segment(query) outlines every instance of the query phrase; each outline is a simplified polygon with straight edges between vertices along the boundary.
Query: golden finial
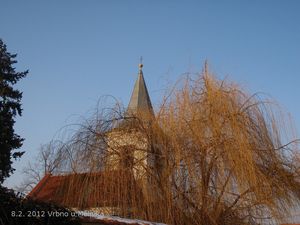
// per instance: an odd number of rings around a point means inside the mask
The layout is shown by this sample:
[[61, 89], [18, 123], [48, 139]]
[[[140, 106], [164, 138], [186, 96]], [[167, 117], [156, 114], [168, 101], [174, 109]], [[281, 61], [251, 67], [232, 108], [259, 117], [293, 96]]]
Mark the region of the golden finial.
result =
[[139, 70], [141, 71], [143, 67], [142, 60], [143, 62], [143, 57], [141, 55], [140, 59]]

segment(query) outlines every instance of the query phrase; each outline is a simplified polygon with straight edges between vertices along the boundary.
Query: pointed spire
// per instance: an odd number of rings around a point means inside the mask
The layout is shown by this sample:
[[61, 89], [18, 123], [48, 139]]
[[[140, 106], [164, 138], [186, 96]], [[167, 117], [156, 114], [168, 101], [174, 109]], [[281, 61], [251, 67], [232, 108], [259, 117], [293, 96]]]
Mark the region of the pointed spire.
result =
[[154, 114], [151, 102], [149, 95], [144, 78], [142, 69], [143, 67], [142, 61], [142, 57], [141, 56], [140, 60], [138, 77], [135, 83], [134, 87], [129, 104], [128, 103], [127, 113], [132, 114], [141, 113], [139, 112], [145, 113], [149, 113], [150, 115], [154, 115]]

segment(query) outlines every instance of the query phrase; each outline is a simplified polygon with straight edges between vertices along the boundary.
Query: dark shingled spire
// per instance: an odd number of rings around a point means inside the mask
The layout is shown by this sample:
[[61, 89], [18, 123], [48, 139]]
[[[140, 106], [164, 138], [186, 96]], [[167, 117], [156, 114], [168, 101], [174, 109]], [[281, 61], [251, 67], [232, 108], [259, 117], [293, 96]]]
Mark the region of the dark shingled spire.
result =
[[138, 77], [135, 83], [134, 87], [129, 104], [128, 103], [127, 114], [147, 113], [151, 115], [155, 115], [154, 114], [150, 98], [148, 92], [143, 75], [143, 70], [142, 72], [143, 64], [139, 64], [139, 72]]

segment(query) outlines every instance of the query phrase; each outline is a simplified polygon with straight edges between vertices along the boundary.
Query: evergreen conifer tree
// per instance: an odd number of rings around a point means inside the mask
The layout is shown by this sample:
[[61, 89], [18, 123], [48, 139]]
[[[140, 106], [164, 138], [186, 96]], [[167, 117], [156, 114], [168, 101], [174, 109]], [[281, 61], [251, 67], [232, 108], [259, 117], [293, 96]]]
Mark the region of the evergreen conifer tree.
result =
[[20, 72], [16, 72], [14, 65], [17, 63], [16, 58], [17, 54], [12, 54], [8, 52], [6, 46], [0, 38], [0, 184], [4, 181], [5, 178], [9, 177], [14, 170], [12, 166], [12, 158], [16, 159], [22, 156], [25, 153], [21, 151], [14, 151], [21, 147], [24, 139], [15, 133], [14, 126], [16, 116], [21, 116], [22, 112], [21, 104], [22, 94], [19, 90], [17, 90], [13, 87], [19, 80], [23, 78], [27, 75], [28, 71]]

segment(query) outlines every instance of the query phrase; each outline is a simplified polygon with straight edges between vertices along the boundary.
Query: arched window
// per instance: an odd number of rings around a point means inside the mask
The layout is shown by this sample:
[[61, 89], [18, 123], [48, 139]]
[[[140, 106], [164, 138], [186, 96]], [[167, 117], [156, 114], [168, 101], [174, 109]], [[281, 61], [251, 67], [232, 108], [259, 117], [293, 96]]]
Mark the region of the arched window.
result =
[[134, 164], [134, 153], [135, 147], [132, 145], [124, 145], [126, 146], [122, 146], [120, 150], [120, 160], [119, 165], [121, 169], [132, 169]]

